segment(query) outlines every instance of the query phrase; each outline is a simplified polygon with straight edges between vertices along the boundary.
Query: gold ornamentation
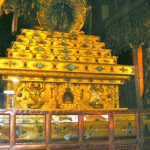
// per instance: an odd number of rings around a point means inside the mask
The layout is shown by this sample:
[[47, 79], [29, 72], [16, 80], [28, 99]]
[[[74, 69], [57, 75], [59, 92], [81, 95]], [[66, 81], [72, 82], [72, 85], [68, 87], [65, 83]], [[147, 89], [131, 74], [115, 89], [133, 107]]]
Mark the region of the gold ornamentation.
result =
[[40, 5], [41, 3], [40, 10], [38, 13], [38, 18], [40, 25], [46, 29], [53, 31], [53, 30], [58, 31], [68, 32], [67, 31], [73, 32], [80, 31], [84, 23], [87, 9], [86, 11], [85, 3], [82, 2], [84, 1], [68, 0], [48, 0], [50, 1], [44, 0], [40, 0]]
[[45, 102], [43, 98], [42, 99], [41, 95], [45, 90], [45, 83], [34, 83], [32, 82], [31, 84], [29, 83], [26, 84], [26, 90], [28, 91], [33, 102], [34, 103], [28, 104], [27, 105], [28, 108], [37, 109], [41, 108], [44, 104]]
[[[106, 44], [101, 42], [100, 42], [98, 37], [91, 36], [87, 36], [82, 33], [78, 33], [51, 32], [40, 30], [30, 30], [24, 29], [21, 34], [13, 44], [12, 47], [8, 51], [8, 58], [0, 58], [0, 74], [4, 75], [3, 79], [7, 81], [7, 89], [12, 91], [12, 87], [15, 92], [14, 105], [12, 105], [12, 100], [7, 96], [7, 108], [13, 107], [19, 109], [30, 109], [53, 110], [84, 110], [107, 109], [119, 109], [119, 84], [124, 84], [126, 80], [130, 80], [130, 76], [134, 76], [134, 66], [117, 65], [117, 57], [111, 55], [111, 51], [102, 47]], [[16, 84], [13, 88], [11, 80], [15, 76], [19, 76], [20, 83]]]
[[[53, 64], [57, 64], [57, 68], [56, 72], [66, 72], [66, 73], [71, 71], [74, 72], [82, 73], [86, 73], [85, 69], [84, 64], [79, 62], [75, 62], [71, 64], [69, 62], [53, 61], [49, 61], [41, 60], [39, 63], [39, 60], [33, 60], [19, 59], [1, 58], [0, 61], [0, 69], [3, 70], [7, 69], [12, 70], [21, 70], [32, 71], [30, 70], [36, 71], [40, 71], [38, 70], [45, 72], [53, 72]], [[111, 69], [112, 65], [108, 64], [101, 64], [101, 66], [98, 65], [100, 64], [94, 63], [88, 63], [88, 73], [95, 74], [108, 74], [125, 75], [134, 75], [134, 71], [133, 73], [134, 68], [133, 66], [129, 66], [117, 65], [116, 64], [112, 67], [114, 68], [113, 73]], [[24, 63], [25, 61], [28, 67], [24, 67]], [[124, 68], [124, 71], [121, 69]], [[102, 70], [100, 69], [103, 68]], [[12, 67], [13, 65], [13, 69]]]
[[[17, 109], [34, 109], [51, 110], [55, 110], [59, 109], [66, 110], [79, 110], [100, 109], [108, 109], [119, 108], [119, 90], [118, 85], [109, 85], [95, 84], [95, 89], [90, 83], [88, 84], [79, 84], [65, 83], [45, 83], [47, 84], [40, 82], [22, 82], [20, 83], [15, 85], [13, 90], [15, 91], [14, 107]], [[11, 86], [9, 83], [8, 90], [12, 88], [12, 84]], [[7, 99], [7, 104], [10, 104], [9, 99]]]

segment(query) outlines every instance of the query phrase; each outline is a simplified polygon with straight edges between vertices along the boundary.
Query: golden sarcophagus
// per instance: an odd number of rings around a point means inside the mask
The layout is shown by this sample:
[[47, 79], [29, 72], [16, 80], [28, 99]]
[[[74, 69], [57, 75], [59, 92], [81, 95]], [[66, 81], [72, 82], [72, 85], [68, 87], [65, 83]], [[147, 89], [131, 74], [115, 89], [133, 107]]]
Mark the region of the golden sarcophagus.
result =
[[[7, 81], [7, 90], [14, 90], [14, 95], [7, 95], [7, 108], [26, 109], [58, 110], [56, 109], [67, 110], [82, 110], [105, 109], [119, 109], [119, 85], [124, 84], [125, 81], [130, 80], [130, 76], [134, 75], [134, 66], [125, 66], [117, 64], [117, 57], [111, 55], [111, 49], [104, 49], [105, 43], [101, 42], [99, 37], [85, 35], [81, 32], [77, 33], [72, 32], [68, 33], [62, 32], [52, 32], [38, 29], [38, 30], [23, 29], [21, 35], [18, 36], [16, 40], [8, 50], [8, 58], [0, 59], [0, 63], [1, 73], [4, 75], [3, 80]], [[15, 83], [13, 82], [16, 77], [19, 82]]]

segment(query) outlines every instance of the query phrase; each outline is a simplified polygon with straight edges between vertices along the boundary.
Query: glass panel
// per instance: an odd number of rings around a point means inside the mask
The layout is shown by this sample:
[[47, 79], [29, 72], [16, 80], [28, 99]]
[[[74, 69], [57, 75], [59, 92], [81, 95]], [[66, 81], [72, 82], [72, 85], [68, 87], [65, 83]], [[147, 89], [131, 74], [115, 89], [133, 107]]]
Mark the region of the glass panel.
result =
[[0, 144], [5, 144], [9, 143], [9, 134], [10, 136], [9, 130], [10, 132], [9, 127], [9, 115], [0, 115]]
[[41, 143], [45, 141], [45, 116], [41, 115], [17, 115], [16, 118], [16, 143]]
[[136, 131], [135, 118], [135, 114], [114, 114], [114, 134], [115, 138], [135, 138], [136, 136]]
[[108, 139], [109, 133], [108, 117], [108, 115], [85, 115], [84, 118], [84, 139], [88, 140], [92, 139], [94, 140], [98, 140], [102, 139], [103, 140]]
[[77, 141], [78, 139], [78, 115], [52, 115], [51, 126], [51, 141], [58, 142], [64, 142]]
[[145, 114], [142, 116], [143, 130], [144, 136], [146, 137], [150, 136], [150, 114]]

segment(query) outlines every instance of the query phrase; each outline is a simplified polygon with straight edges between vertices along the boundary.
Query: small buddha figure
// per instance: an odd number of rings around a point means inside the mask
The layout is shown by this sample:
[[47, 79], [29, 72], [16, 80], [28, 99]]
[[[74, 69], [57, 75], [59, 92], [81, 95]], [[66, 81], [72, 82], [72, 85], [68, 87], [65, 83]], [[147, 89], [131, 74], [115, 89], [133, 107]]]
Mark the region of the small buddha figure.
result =
[[69, 104], [74, 102], [74, 95], [72, 93], [70, 88], [66, 88], [66, 91], [63, 96], [63, 103]]

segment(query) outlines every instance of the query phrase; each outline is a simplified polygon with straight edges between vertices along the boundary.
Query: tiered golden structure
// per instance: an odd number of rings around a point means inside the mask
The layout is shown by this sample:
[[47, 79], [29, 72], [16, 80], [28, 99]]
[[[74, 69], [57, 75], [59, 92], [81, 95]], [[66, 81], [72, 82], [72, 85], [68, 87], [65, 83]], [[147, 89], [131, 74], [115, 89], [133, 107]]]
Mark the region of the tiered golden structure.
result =
[[[8, 81], [7, 86], [7, 90], [15, 90], [15, 95], [13, 101], [13, 107], [11, 96], [7, 96], [7, 108], [28, 109], [57, 110], [57, 109], [66, 110], [80, 110], [103, 109], [119, 109], [119, 85], [130, 79], [129, 75], [134, 75], [134, 68], [131, 66], [127, 66], [117, 65], [117, 57], [111, 55], [111, 51], [108, 49], [104, 49], [105, 44], [100, 41], [99, 37], [84, 35], [82, 32], [77, 34], [77, 33], [52, 32], [41, 30], [35, 30], [23, 29], [21, 35], [18, 36], [16, 41], [8, 51], [8, 59], [1, 59], [0, 68], [5, 67], [5, 69], [9, 69], [9, 76], [4, 76], [3, 79]], [[20, 82], [16, 84], [9, 82], [14, 78], [13, 74], [17, 74]], [[5, 75], [5, 71], [8, 72], [7, 70], [2, 70]]]
[[[136, 144], [139, 138], [139, 125], [138, 118], [142, 119], [144, 128], [145, 136], [149, 136], [148, 130], [149, 128], [149, 114], [139, 114], [139, 112], [122, 110], [119, 106], [119, 87], [129, 80], [131, 76], [134, 76], [134, 66], [117, 65], [117, 57], [111, 55], [111, 50], [105, 48], [105, 43], [103, 43], [99, 37], [86, 35], [82, 32], [79, 32], [83, 25], [86, 12], [86, 9], [84, 4], [85, 0], [39, 0], [41, 6], [38, 15], [38, 19], [41, 26], [48, 29], [39, 28], [35, 30], [27, 29], [23, 29], [21, 33], [16, 40], [8, 50], [8, 58], [0, 58], [0, 73], [3, 77], [1, 78], [7, 82], [6, 91], [13, 92], [6, 97], [6, 107], [14, 110], [5, 111], [1, 112], [0, 119], [1, 127], [0, 143], [10, 143], [10, 147], [13, 149], [19, 145], [19, 149], [46, 149], [58, 149], [67, 147], [67, 149], [88, 149], [88, 147], [102, 149], [108, 148], [116, 149], [117, 145], [122, 145], [122, 141], [118, 138], [125, 139], [122, 147], [125, 148], [127, 137], [130, 144], [127, 148], [136, 149]], [[95, 145], [102, 145], [102, 146], [96, 148]], [[54, 31], [56, 27], [59, 32]], [[104, 142], [99, 142], [104, 140]]]
[[[35, 30], [27, 29], [23, 29], [21, 35], [18, 36], [16, 41], [8, 51], [8, 58], [0, 59], [0, 74], [4, 74], [3, 79], [7, 81], [7, 90], [13, 90], [15, 94], [13, 95], [7, 95], [7, 108], [26, 109], [57, 110], [59, 109], [64, 110], [82, 110], [105, 109], [119, 109], [119, 85], [130, 79], [130, 75], [134, 75], [134, 66], [127, 66], [117, 65], [117, 57], [111, 55], [111, 49], [105, 49], [105, 43], [101, 42], [99, 37], [85, 35], [80, 30], [83, 26], [87, 10], [85, 0], [81, 1], [71, 0], [40, 0], [40, 9], [37, 16], [42, 27], [49, 29], [46, 31], [39, 29]], [[19, 83], [15, 84], [11, 81], [17, 76]], [[54, 30], [58, 30], [60, 32], [54, 32]], [[65, 33], [66, 31], [70, 33]]]

